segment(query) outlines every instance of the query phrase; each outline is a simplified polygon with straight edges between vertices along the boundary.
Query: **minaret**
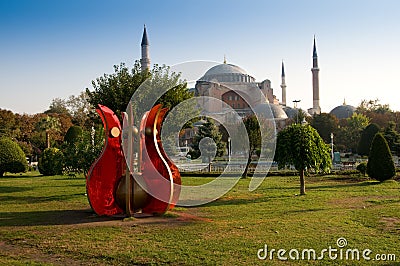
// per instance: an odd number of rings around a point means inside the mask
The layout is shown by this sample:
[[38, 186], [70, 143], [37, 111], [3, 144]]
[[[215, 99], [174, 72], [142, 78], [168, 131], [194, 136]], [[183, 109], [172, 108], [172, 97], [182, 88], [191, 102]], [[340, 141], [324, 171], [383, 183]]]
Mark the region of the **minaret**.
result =
[[314, 37], [313, 56], [313, 66], [311, 70], [312, 72], [312, 77], [313, 97], [313, 109], [308, 111], [312, 114], [320, 114], [321, 112], [320, 104], [319, 99], [319, 76], [318, 59], [316, 45], [315, 34]]
[[142, 72], [147, 71], [149, 71], [150, 67], [150, 62], [149, 47], [149, 43], [147, 35], [146, 27], [144, 24], [144, 29], [141, 44], [141, 58], [140, 62], [141, 64], [141, 68]]
[[284, 63], [282, 60], [282, 67], [281, 80], [281, 84], [280, 86], [282, 90], [282, 105], [286, 106], [286, 86], [287, 88], [285, 81], [285, 76]]

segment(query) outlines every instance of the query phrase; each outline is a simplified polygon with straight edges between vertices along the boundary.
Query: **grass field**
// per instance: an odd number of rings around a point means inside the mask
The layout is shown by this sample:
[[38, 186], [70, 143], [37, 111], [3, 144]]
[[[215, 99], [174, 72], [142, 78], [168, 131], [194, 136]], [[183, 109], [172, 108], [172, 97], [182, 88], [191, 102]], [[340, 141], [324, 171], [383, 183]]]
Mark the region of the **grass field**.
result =
[[[85, 178], [69, 178], [64, 176], [46, 177], [39, 176], [35, 173], [0, 178], [0, 265], [212, 265], [373, 265], [400, 265], [400, 183], [392, 180], [381, 183], [347, 176], [306, 177], [307, 196], [298, 196], [298, 177], [268, 177], [256, 191], [248, 192], [249, 180], [241, 180], [232, 191], [220, 199], [201, 207], [189, 208], [179, 207], [161, 217], [124, 220], [120, 218], [97, 217], [91, 211], [85, 195]], [[317, 257], [330, 246], [337, 249], [338, 259], [332, 260], [326, 251], [323, 260], [291, 260], [288, 252], [293, 248], [300, 252], [299, 257], [304, 249], [314, 249]], [[285, 249], [288, 261], [284, 262], [278, 259], [277, 250], [272, 259], [258, 260], [257, 253], [266, 246], [270, 249]], [[371, 250], [371, 261], [359, 260], [345, 260], [346, 249]], [[395, 254], [397, 260], [381, 262], [374, 260], [376, 254]], [[183, 180], [184, 184], [199, 184], [209, 179], [188, 177]], [[348, 244], [341, 249], [337, 245], [338, 238], [345, 238]], [[297, 254], [292, 250], [292, 257]], [[340, 260], [340, 249], [343, 253]]]

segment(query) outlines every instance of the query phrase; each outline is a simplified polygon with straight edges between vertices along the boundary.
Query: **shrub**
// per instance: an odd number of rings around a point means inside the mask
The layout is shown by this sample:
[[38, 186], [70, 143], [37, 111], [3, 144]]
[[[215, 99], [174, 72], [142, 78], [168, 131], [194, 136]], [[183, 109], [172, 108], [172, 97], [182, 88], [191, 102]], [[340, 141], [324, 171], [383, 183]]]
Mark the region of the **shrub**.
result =
[[64, 141], [71, 144], [74, 143], [79, 140], [81, 135], [82, 135], [83, 131], [81, 127], [77, 126], [71, 126], [66, 133], [64, 137]]
[[358, 164], [356, 168], [363, 176], [365, 176], [367, 169], [367, 163], [363, 162], [359, 164]]
[[86, 175], [90, 168], [93, 163], [100, 154], [103, 149], [104, 143], [104, 132], [103, 128], [99, 128], [94, 132], [83, 131], [81, 135], [72, 143], [66, 142], [63, 144], [62, 151], [64, 155], [64, 171], [73, 175], [82, 172]]
[[49, 148], [45, 149], [41, 156], [39, 160], [38, 168], [40, 173], [47, 176], [56, 175], [62, 174], [64, 161], [64, 157], [62, 152], [59, 149], [55, 148]]
[[367, 155], [368, 157], [370, 150], [372, 141], [374, 137], [379, 131], [380, 129], [378, 125], [373, 123], [371, 124], [369, 124], [362, 132], [360, 140], [358, 146], [357, 150], [359, 155]]
[[383, 181], [390, 179], [395, 176], [395, 168], [391, 153], [387, 142], [381, 132], [375, 135], [375, 136], [372, 142], [368, 160], [367, 169], [367, 174], [372, 178], [382, 182]]
[[27, 161], [24, 153], [18, 144], [14, 142], [8, 138], [1, 138], [0, 141], [0, 176], [3, 176], [4, 172], [9, 172], [14, 173], [25, 172], [27, 169]]

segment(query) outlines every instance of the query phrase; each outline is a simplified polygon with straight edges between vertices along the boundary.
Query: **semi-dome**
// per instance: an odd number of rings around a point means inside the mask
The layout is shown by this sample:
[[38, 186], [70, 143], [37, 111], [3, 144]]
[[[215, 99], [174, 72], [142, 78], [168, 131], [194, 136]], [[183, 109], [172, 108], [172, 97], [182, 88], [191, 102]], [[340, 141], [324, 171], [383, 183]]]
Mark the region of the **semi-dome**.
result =
[[349, 105], [344, 104], [339, 106], [338, 106], [331, 110], [330, 114], [334, 115], [335, 116], [339, 119], [345, 119], [351, 117], [356, 110], [356, 107]]
[[251, 76], [247, 74], [245, 70], [244, 70], [238, 66], [231, 64], [227, 64], [223, 63], [225, 64], [220, 64], [213, 67], [208, 70], [200, 80], [205, 81], [229, 82], [255, 82], [255, 79]]
[[254, 108], [254, 112], [261, 116], [268, 118], [272, 118], [272, 115], [274, 119], [279, 120], [283, 119], [287, 119], [288, 117], [285, 112], [280, 105], [273, 104], [267, 103], [261, 103], [263, 104], [259, 104]]
[[307, 112], [301, 109], [297, 108], [292, 108], [287, 106], [283, 108], [284, 110], [284, 111], [288, 117], [288, 118], [292, 119], [296, 119], [299, 111], [303, 113], [303, 115], [307, 117], [311, 117], [311, 115]]

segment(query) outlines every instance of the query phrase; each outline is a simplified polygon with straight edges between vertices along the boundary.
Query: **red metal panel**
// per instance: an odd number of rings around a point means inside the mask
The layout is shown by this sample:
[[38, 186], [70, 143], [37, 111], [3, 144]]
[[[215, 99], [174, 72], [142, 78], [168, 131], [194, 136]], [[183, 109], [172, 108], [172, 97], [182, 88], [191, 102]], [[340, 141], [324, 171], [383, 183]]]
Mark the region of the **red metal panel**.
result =
[[[117, 214], [122, 214], [123, 210], [117, 205], [115, 198], [116, 189], [123, 174], [124, 158], [121, 146], [121, 134], [119, 133], [116, 137], [116, 133], [121, 132], [121, 126], [117, 116], [116, 116], [112, 110], [105, 106], [99, 105], [97, 111], [103, 122], [105, 133], [105, 144], [102, 153], [92, 166], [87, 176], [86, 188], [90, 205], [96, 214], [111, 216]], [[113, 129], [113, 135], [110, 133]]]
[[178, 169], [169, 159], [166, 155], [162, 147], [160, 138], [161, 126], [164, 117], [167, 111], [167, 108], [162, 109], [161, 105], [157, 105], [151, 109], [145, 118], [145, 123], [142, 123], [141, 131], [145, 131], [144, 138], [144, 144], [142, 156], [142, 167], [143, 177], [151, 195], [157, 195], [157, 198], [151, 196], [149, 202], [143, 209], [143, 213], [154, 213], [161, 214], [174, 207], [179, 197], [180, 188], [177, 188], [176, 184], [181, 184], [181, 179]]

